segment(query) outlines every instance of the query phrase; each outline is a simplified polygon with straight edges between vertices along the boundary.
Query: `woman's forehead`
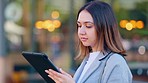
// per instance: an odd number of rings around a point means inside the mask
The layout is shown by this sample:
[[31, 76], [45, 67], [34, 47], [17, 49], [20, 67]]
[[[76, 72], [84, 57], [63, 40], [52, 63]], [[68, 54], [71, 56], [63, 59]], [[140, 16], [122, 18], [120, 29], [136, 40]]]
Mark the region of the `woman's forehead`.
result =
[[92, 22], [93, 24], [93, 19], [91, 15], [88, 11], [84, 10], [80, 12], [77, 20], [79, 22]]

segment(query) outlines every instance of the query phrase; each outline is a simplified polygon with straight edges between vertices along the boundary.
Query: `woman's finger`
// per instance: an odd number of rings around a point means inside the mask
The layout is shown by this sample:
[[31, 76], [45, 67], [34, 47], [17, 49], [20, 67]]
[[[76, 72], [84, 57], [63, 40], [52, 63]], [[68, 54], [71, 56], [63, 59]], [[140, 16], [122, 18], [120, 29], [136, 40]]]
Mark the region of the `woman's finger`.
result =
[[59, 81], [52, 76], [53, 75], [48, 75], [48, 77], [49, 77], [57, 83]]
[[49, 74], [49, 71], [47, 70], [44, 71]]
[[50, 75], [54, 76], [61, 77], [60, 73], [57, 72], [53, 70], [49, 69], [50, 70], [46, 70], [44, 71]]
[[49, 69], [49, 75], [51, 75], [57, 78], [65, 79], [65, 75], [61, 73], [59, 73], [51, 69]]
[[63, 80], [59, 74], [53, 71], [47, 71], [49, 70], [45, 71], [49, 74], [48, 77], [49, 77], [55, 81], [57, 83], [62, 83], [63, 81]]
[[64, 71], [60, 69], [61, 73], [59, 73], [51, 69], [47, 70], [44, 71], [50, 75], [47, 75], [57, 83], [65, 83], [67, 79], [72, 78], [69, 74]]
[[61, 73], [69, 77], [71, 77], [71, 75], [66, 72], [61, 69], [63, 68], [60, 68]]
[[57, 83], [58, 81], [57, 77], [51, 72], [47, 70], [44, 71], [49, 74], [48, 77], [49, 77], [55, 81]]
[[56, 83], [63, 83], [64, 82], [64, 78], [58, 77], [57, 75], [51, 74], [49, 75], [48, 76], [53, 79]]

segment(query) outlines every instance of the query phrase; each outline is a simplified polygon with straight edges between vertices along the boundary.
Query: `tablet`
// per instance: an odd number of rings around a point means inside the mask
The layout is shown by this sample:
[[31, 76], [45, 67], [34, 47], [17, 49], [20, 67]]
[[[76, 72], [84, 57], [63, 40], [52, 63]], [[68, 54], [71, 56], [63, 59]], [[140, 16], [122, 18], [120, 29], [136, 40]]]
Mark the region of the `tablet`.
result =
[[50, 69], [52, 69], [58, 72], [60, 72], [56, 67], [56, 65], [55, 67], [51, 60], [49, 60], [47, 55], [43, 53], [29, 52], [23, 51], [22, 54], [25, 58], [34, 68], [41, 76], [47, 83], [56, 83], [49, 77], [48, 76], [48, 75], [45, 71], [45, 70]]

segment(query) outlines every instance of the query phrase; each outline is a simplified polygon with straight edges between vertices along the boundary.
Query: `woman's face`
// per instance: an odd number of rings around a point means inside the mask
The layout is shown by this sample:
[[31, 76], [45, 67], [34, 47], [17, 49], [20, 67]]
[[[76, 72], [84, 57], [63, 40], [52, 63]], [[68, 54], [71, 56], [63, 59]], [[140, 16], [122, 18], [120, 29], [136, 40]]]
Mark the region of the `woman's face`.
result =
[[78, 18], [77, 22], [78, 30], [78, 36], [80, 40], [84, 46], [91, 46], [93, 51], [97, 49], [98, 45], [97, 35], [93, 20], [92, 15], [91, 17], [90, 13], [85, 10], [84, 10], [80, 12]]

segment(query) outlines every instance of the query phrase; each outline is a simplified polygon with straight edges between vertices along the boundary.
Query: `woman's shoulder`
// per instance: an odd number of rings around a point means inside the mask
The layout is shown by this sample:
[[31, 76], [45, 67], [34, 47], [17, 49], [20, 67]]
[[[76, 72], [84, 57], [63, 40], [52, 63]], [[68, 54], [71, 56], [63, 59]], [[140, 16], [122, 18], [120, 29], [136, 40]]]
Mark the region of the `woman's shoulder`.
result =
[[108, 64], [117, 65], [123, 65], [127, 64], [126, 59], [125, 59], [123, 55], [122, 57], [122, 55], [117, 53], [113, 53], [107, 61]]
[[[104, 72], [103, 79], [109, 81], [107, 82], [118, 83], [131, 83], [132, 79], [132, 74], [124, 57], [121, 55], [117, 53], [113, 53], [109, 58], [107, 61]], [[102, 83], [107, 83], [105, 82], [104, 82]]]
[[[123, 56], [117, 53], [113, 53], [107, 61], [106, 64], [106, 71], [111, 71], [109, 72], [116, 70], [121, 72], [119, 73], [130, 74], [131, 75], [130, 69], [126, 60]], [[115, 73], [116, 75], [116, 72]]]

